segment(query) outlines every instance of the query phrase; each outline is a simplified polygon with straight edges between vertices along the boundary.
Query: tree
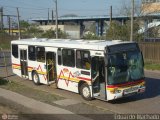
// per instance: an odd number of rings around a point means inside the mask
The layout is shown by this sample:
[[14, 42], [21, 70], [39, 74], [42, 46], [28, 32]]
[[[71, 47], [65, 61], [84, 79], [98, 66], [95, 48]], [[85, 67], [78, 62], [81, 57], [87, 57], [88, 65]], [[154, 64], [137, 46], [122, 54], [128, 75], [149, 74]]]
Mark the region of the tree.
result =
[[50, 29], [48, 30], [43, 33], [42, 33], [41, 37], [48, 38], [56, 38], [56, 35], [54, 30]]
[[21, 21], [20, 22], [21, 29], [28, 29], [30, 26], [30, 24], [26, 21], [23, 20]]
[[68, 37], [68, 34], [59, 29], [58, 30], [58, 34], [59, 38], [64, 38], [64, 39]]
[[94, 34], [90, 33], [89, 33], [85, 35], [84, 35], [83, 39], [92, 40], [96, 40], [100, 38]]
[[[51, 38], [56, 38], [56, 31], [51, 29], [48, 30], [43, 32], [40, 37]], [[64, 32], [59, 29], [58, 30], [58, 34], [59, 38], [64, 38], [64, 39], [68, 37], [68, 34]]]
[[[115, 40], [119, 39], [120, 40], [128, 41], [130, 38], [130, 20], [128, 21], [123, 25], [121, 25], [121, 23], [116, 21], [112, 21], [112, 22], [109, 29], [106, 31], [106, 38], [108, 39]], [[134, 30], [133, 36], [133, 40], [135, 41], [139, 41], [143, 39], [143, 35], [142, 34], [138, 34], [138, 32], [139, 28], [140, 30], [139, 25], [137, 21], [134, 21], [134, 28], [133, 32]]]
[[41, 35], [44, 31], [36, 25], [32, 25], [34, 24], [30, 25], [26, 28], [24, 28], [24, 31], [20, 34], [22, 34], [22, 38], [27, 38], [40, 37]]

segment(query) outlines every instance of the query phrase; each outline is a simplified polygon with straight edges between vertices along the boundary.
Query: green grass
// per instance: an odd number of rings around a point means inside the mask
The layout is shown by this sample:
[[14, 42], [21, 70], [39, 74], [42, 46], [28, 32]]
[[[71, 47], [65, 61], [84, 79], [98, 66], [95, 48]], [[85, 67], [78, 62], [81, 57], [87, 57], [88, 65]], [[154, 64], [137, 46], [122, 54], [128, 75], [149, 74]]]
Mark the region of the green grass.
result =
[[36, 100], [50, 104], [53, 104], [54, 101], [65, 99], [63, 97], [53, 94], [43, 91], [35, 89], [31, 87], [26, 86], [20, 83], [14, 81], [8, 82], [6, 80], [0, 79], [0, 87], [4, 89], [6, 89], [11, 91], [16, 92], [25, 96], [32, 98]]
[[145, 63], [145, 69], [150, 70], [160, 70], [160, 64], [150, 63]]

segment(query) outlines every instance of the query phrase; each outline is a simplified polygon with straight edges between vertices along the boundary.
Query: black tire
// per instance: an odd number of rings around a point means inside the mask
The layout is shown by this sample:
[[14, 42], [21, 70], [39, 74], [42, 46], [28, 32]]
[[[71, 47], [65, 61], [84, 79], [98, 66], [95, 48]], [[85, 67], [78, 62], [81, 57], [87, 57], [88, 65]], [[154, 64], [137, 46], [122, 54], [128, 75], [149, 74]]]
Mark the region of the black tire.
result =
[[35, 85], [40, 85], [40, 83], [39, 76], [37, 72], [33, 72], [32, 77], [32, 79]]
[[85, 83], [81, 85], [80, 88], [80, 93], [83, 99], [88, 100], [86, 101], [91, 101], [92, 100], [91, 93], [90, 89], [87, 83]]

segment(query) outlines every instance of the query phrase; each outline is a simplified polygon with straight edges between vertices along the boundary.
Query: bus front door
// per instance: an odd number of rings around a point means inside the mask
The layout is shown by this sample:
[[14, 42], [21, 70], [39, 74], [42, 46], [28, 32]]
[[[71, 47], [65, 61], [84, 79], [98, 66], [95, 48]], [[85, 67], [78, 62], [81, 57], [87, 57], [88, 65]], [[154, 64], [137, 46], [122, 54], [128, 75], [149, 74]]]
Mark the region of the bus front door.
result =
[[106, 87], [105, 78], [105, 72], [104, 67], [105, 69], [104, 62], [104, 58], [102, 57], [92, 57], [92, 63], [91, 61], [92, 66], [91, 64], [92, 69], [91, 74], [92, 72], [92, 85], [93, 97], [98, 98], [96, 99], [106, 100], [106, 89], [105, 85]]
[[20, 62], [21, 66], [20, 64], [21, 68], [21, 76], [24, 78], [28, 78], [28, 71], [27, 58], [27, 50], [21, 49], [20, 52]]
[[52, 52], [47, 52], [46, 55], [46, 61], [47, 75], [48, 84], [55, 82], [56, 78], [57, 78], [56, 69], [56, 53]]

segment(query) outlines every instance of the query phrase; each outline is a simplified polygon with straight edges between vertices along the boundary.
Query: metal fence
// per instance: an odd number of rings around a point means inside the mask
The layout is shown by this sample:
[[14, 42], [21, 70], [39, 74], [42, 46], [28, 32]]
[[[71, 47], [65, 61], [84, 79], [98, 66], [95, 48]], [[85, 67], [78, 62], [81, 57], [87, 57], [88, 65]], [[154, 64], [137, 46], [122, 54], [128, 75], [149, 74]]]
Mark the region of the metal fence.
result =
[[[0, 49], [0, 67], [4, 67], [5, 65], [6, 64], [8, 66], [12, 65], [11, 64], [11, 58], [10, 51], [1, 51]], [[5, 60], [4, 58], [5, 55]], [[5, 63], [5, 62], [6, 62], [6, 63]]]
[[160, 63], [160, 42], [142, 42], [144, 43], [139, 43], [139, 46], [143, 54], [143, 55], [145, 62], [158, 63]]

